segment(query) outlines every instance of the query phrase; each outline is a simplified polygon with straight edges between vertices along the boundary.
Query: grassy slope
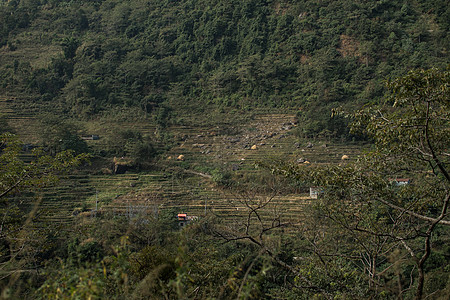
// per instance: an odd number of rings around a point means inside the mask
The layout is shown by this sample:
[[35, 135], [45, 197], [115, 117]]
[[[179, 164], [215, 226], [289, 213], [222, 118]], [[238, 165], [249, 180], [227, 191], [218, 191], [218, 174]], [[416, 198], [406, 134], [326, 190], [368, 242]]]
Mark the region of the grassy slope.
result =
[[[173, 16], [180, 13], [190, 20], [197, 14], [201, 14], [204, 24], [195, 19], [194, 35], [189, 43], [199, 45], [201, 34], [209, 31], [201, 26], [220, 24], [221, 4], [210, 0], [210, 20], [217, 18], [217, 23], [209, 22], [202, 9], [194, 6], [189, 10], [183, 10], [189, 1], [169, 5], [153, 2], [152, 18], [144, 19], [139, 34], [127, 40], [125, 31], [134, 23], [129, 20], [143, 18], [139, 13], [149, 8], [137, 1], [131, 1], [129, 6], [113, 1], [104, 1], [102, 6], [94, 7], [87, 4], [52, 7], [40, 10], [26, 28], [18, 28], [11, 32], [10, 40], [17, 47], [13, 51], [6, 46], [0, 47], [0, 65], [10, 72], [15, 60], [19, 62], [19, 71], [10, 75], [18, 83], [1, 88], [0, 111], [6, 115], [15, 131], [28, 143], [39, 143], [39, 118], [42, 111], [60, 112], [64, 110], [66, 89], [61, 91], [49, 101], [42, 101], [43, 96], [26, 86], [24, 79], [31, 72], [52, 67], [52, 59], [60, 58], [63, 52], [62, 41], [72, 34], [80, 38], [81, 44], [75, 56], [75, 73], [87, 73], [91, 68], [82, 58], [83, 51], [91, 45], [104, 42], [100, 47], [111, 48], [115, 42], [114, 38], [123, 38], [128, 44], [124, 51], [131, 56], [140, 51], [169, 51], [149, 54], [167, 59], [182, 60], [181, 66], [192, 68], [167, 90], [161, 89], [167, 98], [165, 104], [172, 109], [172, 118], [166, 131], [177, 144], [157, 162], [158, 170], [184, 168], [210, 174], [213, 170], [230, 171], [236, 164], [240, 169], [232, 174], [238, 178], [250, 178], [254, 173], [253, 162], [273, 157], [291, 160], [303, 158], [313, 163], [340, 163], [340, 157], [347, 153], [352, 159], [359, 150], [357, 146], [333, 144], [326, 148], [318, 145], [306, 149], [307, 140], [297, 140], [292, 133], [298, 128], [282, 129], [285, 123], [293, 122], [300, 108], [312, 116], [335, 100], [333, 85], [345, 83], [345, 87], [354, 88], [356, 77], [343, 78], [337, 73], [348, 70], [349, 74], [361, 76], [357, 85], [364, 86], [361, 95], [381, 96], [376, 93], [379, 77], [414, 66], [415, 60], [430, 52], [426, 64], [436, 64], [445, 60], [446, 54], [439, 46], [433, 51], [408, 53], [406, 42], [414, 37], [414, 23], [428, 15], [416, 3], [409, 19], [401, 15], [395, 6], [368, 8], [364, 6], [358, 7], [372, 24], [383, 28], [390, 25], [393, 32], [404, 34], [393, 41], [392, 49], [385, 49], [362, 55], [363, 47], [368, 45], [367, 28], [357, 28], [356, 17], [344, 18], [349, 32], [333, 31], [333, 24], [349, 10], [350, 0], [334, 15], [330, 14], [336, 8], [332, 2], [321, 5], [311, 2], [303, 7], [279, 0], [267, 7], [266, 15], [277, 32], [266, 31], [266, 49], [261, 49], [260, 58], [241, 42], [248, 41], [259, 21], [256, 16], [244, 17], [245, 7], [252, 1], [233, 2], [234, 12], [239, 18], [238, 25], [245, 37], [235, 36], [239, 52], [228, 54], [217, 61], [210, 61], [208, 57], [226, 36], [213, 40], [213, 48], [195, 49], [198, 61], [204, 59], [202, 67], [188, 60], [181, 48], [170, 54], [181, 41], [170, 41], [171, 34], [183, 28]], [[111, 135], [114, 128], [133, 128], [148, 136], [155, 136], [155, 110], [147, 115], [137, 108], [115, 107], [90, 118], [77, 121], [85, 134]], [[93, 207], [92, 189], [99, 188], [102, 200], [112, 201], [119, 195], [124, 203], [133, 197], [127, 193], [145, 193], [155, 184], [151, 182], [129, 187], [129, 177], [97, 174], [80, 179], [79, 185], [92, 192], [79, 194], [80, 203], [75, 202], [63, 213], [67, 216], [74, 207], [82, 206], [86, 195], [88, 206]], [[278, 76], [296, 85], [298, 89], [284, 90], [291, 102], [285, 103], [274, 95], [281, 102], [276, 105], [290, 108], [278, 108], [258, 106], [259, 101], [267, 101], [270, 95], [252, 96], [247, 89], [255, 79], [262, 87], [273, 81], [272, 91], [276, 90]], [[214, 190], [209, 181], [192, 175], [184, 175], [188, 177], [179, 182], [182, 196], [166, 195], [161, 199], [180, 205], [203, 202], [200, 190]], [[443, 26], [432, 15], [425, 25], [422, 48], [438, 42]], [[83, 9], [91, 25], [88, 31], [76, 27], [75, 17], [79, 8]], [[297, 79], [283, 78], [286, 65], [291, 62]], [[240, 81], [241, 91], [229, 91], [234, 80]], [[317, 120], [302, 119], [296, 128], [312, 124]], [[389, 39], [379, 32], [371, 32], [384, 44]], [[308, 51], [302, 43], [310, 40], [318, 44]], [[89, 142], [97, 150], [101, 149], [105, 140]], [[199, 90], [189, 91], [184, 97], [179, 88], [185, 86]], [[127, 8], [130, 13], [128, 21], [117, 17], [127, 12]], [[344, 99], [347, 104], [360, 103], [352, 97]], [[180, 154], [186, 155], [184, 162], [173, 161]], [[145, 36], [152, 46], [142, 46], [145, 40]], [[115, 65], [124, 67], [127, 60], [122, 58], [121, 64]], [[235, 34], [235, 26], [229, 25], [228, 29]], [[99, 60], [93, 62], [101, 66], [105, 61]], [[200, 185], [201, 189], [194, 190], [192, 185]], [[255, 95], [262, 91], [252, 88]], [[262, 73], [251, 77], [250, 72]], [[389, 57], [394, 48], [399, 50]], [[168, 188], [165, 182], [160, 189]], [[98, 168], [109, 167], [107, 163]], [[258, 150], [250, 149], [255, 144]], [[327, 80], [336, 76], [338, 80]]]

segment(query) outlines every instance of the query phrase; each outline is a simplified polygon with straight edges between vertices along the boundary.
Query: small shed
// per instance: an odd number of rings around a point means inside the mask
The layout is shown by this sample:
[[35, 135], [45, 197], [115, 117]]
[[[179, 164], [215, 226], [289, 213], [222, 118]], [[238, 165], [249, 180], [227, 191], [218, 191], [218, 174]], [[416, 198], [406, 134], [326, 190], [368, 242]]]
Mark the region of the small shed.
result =
[[402, 186], [409, 185], [411, 183], [411, 179], [407, 178], [397, 178], [393, 179], [390, 179], [390, 182], [395, 185], [398, 186]]
[[187, 214], [181, 213], [180, 212], [177, 216], [177, 217], [179, 221], [183, 221], [187, 220]]
[[84, 140], [99, 140], [99, 136], [97, 135], [83, 135], [81, 138]]
[[177, 216], [178, 223], [180, 227], [182, 227], [186, 225], [192, 221], [198, 219], [198, 217], [196, 216], [189, 216], [185, 213], [179, 213]]
[[314, 199], [318, 199], [320, 194], [324, 193], [323, 192], [323, 188], [319, 187], [310, 187], [310, 198]]
[[119, 158], [115, 157], [114, 156], [112, 166], [112, 170], [113, 174], [124, 174], [128, 169], [132, 162], [131, 159], [124, 157]]
[[31, 144], [23, 144], [22, 146], [22, 150], [26, 152], [28, 152], [32, 150], [38, 146]]

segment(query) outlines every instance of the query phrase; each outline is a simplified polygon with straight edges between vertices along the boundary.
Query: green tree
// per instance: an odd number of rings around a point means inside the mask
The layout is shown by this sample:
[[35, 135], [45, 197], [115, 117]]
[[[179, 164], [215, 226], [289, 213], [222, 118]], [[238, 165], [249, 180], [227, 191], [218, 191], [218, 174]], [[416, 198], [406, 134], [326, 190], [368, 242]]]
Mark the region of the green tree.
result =
[[73, 37], [66, 37], [63, 41], [61, 45], [63, 48], [64, 58], [67, 59], [71, 59], [75, 57], [76, 53], [76, 51], [80, 45], [80, 41], [76, 38], [72, 36]]
[[31, 244], [36, 242], [36, 239], [44, 239], [39, 229], [30, 230], [34, 219], [39, 209], [39, 197], [34, 201], [26, 201], [18, 194], [26, 192], [37, 191], [45, 186], [55, 183], [59, 175], [79, 165], [88, 159], [88, 155], [84, 154], [75, 156], [72, 150], [59, 152], [54, 156], [47, 155], [40, 147], [33, 150], [33, 158], [28, 164], [20, 158], [22, 144], [15, 135], [5, 133], [0, 136], [0, 209], [1, 221], [0, 238], [2, 263], [0, 267], [2, 274], [2, 279], [0, 283], [2, 294], [12, 290], [23, 272], [28, 273], [30, 261], [36, 261], [32, 256], [36, 252]]
[[53, 154], [57, 153], [61, 151], [72, 150], [77, 154], [84, 153], [88, 153], [88, 147], [86, 142], [82, 140], [78, 132], [78, 127], [73, 123], [69, 121], [65, 120], [60, 117], [48, 114], [42, 117], [42, 122], [41, 139], [44, 147], [45, 147]]
[[5, 133], [0, 136], [0, 164], [2, 167], [0, 171], [0, 198], [3, 202], [6, 196], [11, 192], [34, 187], [40, 187], [53, 182], [57, 179], [57, 174], [68, 170], [79, 165], [88, 159], [90, 155], [84, 154], [76, 156], [72, 150], [63, 151], [58, 153], [53, 157], [45, 153], [42, 148], [33, 149], [33, 160], [29, 163], [24, 162], [20, 157], [21, 148], [22, 144], [15, 135], [9, 133]]
[[[329, 257], [354, 263], [361, 274], [368, 278], [368, 285], [372, 292], [381, 295], [380, 291], [402, 297], [406, 294], [417, 299], [424, 298], [425, 276], [433, 271], [428, 262], [433, 253], [433, 245], [439, 245], [439, 240], [448, 238], [450, 222], [448, 218], [448, 209], [450, 197], [449, 155], [450, 127], [450, 71], [430, 70], [414, 70], [388, 84], [393, 93], [383, 105], [369, 107], [350, 115], [353, 120], [352, 132], [366, 135], [374, 143], [374, 150], [360, 157], [356, 161], [334, 166], [308, 166], [276, 165], [271, 167], [273, 171], [295, 179], [306, 185], [322, 187], [323, 193], [314, 206], [313, 221], [310, 226], [323, 234], [323, 239], [312, 239], [316, 254], [325, 263]], [[398, 178], [408, 178], [412, 180], [411, 184], [400, 186], [396, 183]], [[443, 284], [434, 291], [435, 295], [445, 295], [447, 287]], [[408, 281], [410, 276], [414, 277], [413, 286]], [[322, 220], [317, 227], [317, 219]]]

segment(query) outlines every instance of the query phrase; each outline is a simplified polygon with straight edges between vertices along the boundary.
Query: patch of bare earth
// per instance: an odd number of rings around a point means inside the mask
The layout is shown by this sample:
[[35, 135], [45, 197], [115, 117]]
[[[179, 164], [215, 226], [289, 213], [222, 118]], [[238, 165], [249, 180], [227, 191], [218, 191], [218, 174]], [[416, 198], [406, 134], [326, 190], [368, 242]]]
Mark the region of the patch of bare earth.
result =
[[360, 48], [360, 44], [357, 40], [350, 36], [342, 34], [341, 36], [340, 34], [340, 43], [339, 47], [336, 51], [340, 52], [343, 57], [349, 57], [347, 56], [354, 57], [359, 57], [360, 55], [360, 51], [359, 53]]

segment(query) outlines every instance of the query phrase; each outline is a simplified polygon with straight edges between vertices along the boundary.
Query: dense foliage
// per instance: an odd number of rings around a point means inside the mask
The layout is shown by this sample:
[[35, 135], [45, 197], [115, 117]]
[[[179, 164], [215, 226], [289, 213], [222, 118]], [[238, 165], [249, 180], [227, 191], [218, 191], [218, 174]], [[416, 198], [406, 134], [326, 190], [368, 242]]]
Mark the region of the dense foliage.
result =
[[[314, 228], [313, 236], [319, 231], [323, 233], [323, 238], [308, 237], [315, 246], [325, 268], [330, 257], [341, 259], [337, 264], [342, 269], [351, 261], [363, 272], [358, 274], [367, 278], [369, 286], [375, 294], [420, 299], [430, 292], [438, 299], [444, 299], [449, 294], [448, 271], [449, 248], [444, 245], [449, 237], [448, 207], [450, 202], [450, 179], [448, 165], [449, 127], [450, 72], [433, 69], [413, 71], [389, 84], [394, 94], [384, 104], [366, 108], [353, 114], [352, 129], [366, 133], [374, 142], [374, 150], [362, 156], [354, 163], [347, 163], [337, 166], [295, 166], [289, 165], [272, 167], [275, 172], [321, 187], [321, 195], [314, 208], [315, 219], [305, 226]], [[406, 176], [412, 176], [413, 183], [399, 184], [400, 179]], [[442, 261], [442, 265], [436, 264], [434, 260]], [[321, 225], [317, 224], [316, 219], [321, 219]], [[338, 247], [333, 247], [333, 241]]]
[[[109, 108], [120, 106], [136, 106], [148, 113], [158, 114], [162, 108], [170, 108], [180, 115], [191, 113], [198, 114], [208, 110], [230, 111], [234, 109], [248, 110], [260, 107], [292, 109], [298, 113], [302, 128], [299, 133], [304, 136], [313, 136], [321, 133], [338, 136], [348, 132], [342, 119], [330, 119], [330, 109], [337, 106], [355, 106], [379, 99], [383, 94], [382, 81], [387, 77], [400, 75], [410, 68], [438, 66], [448, 62], [449, 9], [445, 1], [415, 1], [411, 2], [381, 1], [259, 1], [255, 0], [235, 1], [194, 0], [186, 1], [37, 1], [9, 1], [0, 6], [1, 33], [0, 44], [5, 46], [2, 51], [11, 56], [30, 47], [27, 41], [35, 44], [23, 59], [16, 58], [2, 63], [1, 89], [5, 91], [12, 91], [19, 88], [36, 95], [44, 102], [60, 103], [60, 109], [65, 113], [91, 117]], [[37, 46], [53, 49], [44, 60], [33, 61], [32, 55]]]
[[[449, 61], [450, 6], [446, 0], [379, 1], [321, 0], [301, 1], [279, 0], [12, 0], [0, 2], [0, 106], [9, 108], [0, 114], [0, 298], [13, 299], [246, 299], [447, 299], [450, 292], [449, 178], [449, 70], [442, 70]], [[301, 143], [312, 147], [311, 138], [365, 139], [373, 150], [358, 158], [334, 164], [305, 163], [272, 163], [264, 157], [263, 168], [247, 170], [244, 156], [230, 166], [220, 158], [238, 147], [255, 152], [269, 141], [274, 152], [287, 153], [269, 135], [279, 140], [294, 132], [298, 141], [293, 151], [302, 152]], [[240, 213], [226, 219], [205, 208], [205, 215], [181, 228], [172, 199], [210, 190], [224, 193], [221, 203]], [[283, 131], [259, 133], [246, 138], [237, 124], [257, 111], [295, 113], [299, 122], [283, 124]], [[292, 212], [273, 200], [280, 194], [302, 191], [312, 186], [318, 187], [319, 198], [303, 206], [300, 220], [285, 217]], [[216, 155], [211, 145], [196, 143], [198, 158], [182, 146], [193, 136], [221, 139], [221, 134], [237, 147]], [[65, 189], [52, 191], [43, 189], [93, 155], [93, 166], [84, 165], [69, 177]], [[60, 220], [45, 216], [44, 201], [56, 206], [78, 199]], [[32, 143], [23, 144], [10, 132], [14, 129], [31, 130]], [[177, 144], [185, 155], [161, 157], [163, 152]], [[95, 175], [103, 176], [108, 186], [99, 192]], [[184, 181], [189, 191], [176, 192], [175, 180]], [[413, 184], [397, 187], [395, 181], [410, 176]], [[183, 134], [171, 129], [188, 125], [195, 133]], [[23, 119], [11, 117], [10, 110], [28, 113]], [[107, 200], [110, 207], [96, 209], [100, 199]], [[393, 93], [386, 93], [383, 87], [386, 78]], [[76, 184], [89, 181], [87, 192]], [[144, 199], [151, 207], [132, 203]], [[199, 123], [209, 131], [195, 132]], [[228, 126], [218, 126], [219, 114]], [[129, 178], [122, 172], [135, 168]]]

